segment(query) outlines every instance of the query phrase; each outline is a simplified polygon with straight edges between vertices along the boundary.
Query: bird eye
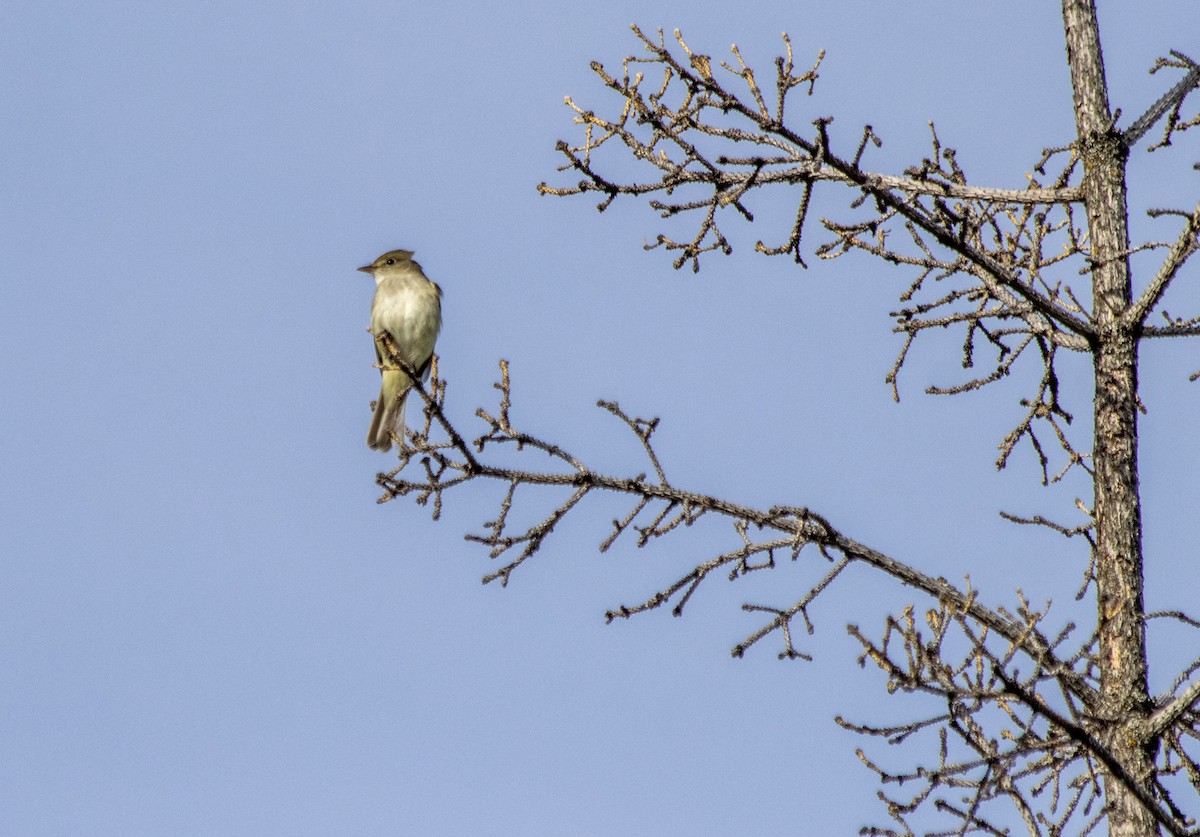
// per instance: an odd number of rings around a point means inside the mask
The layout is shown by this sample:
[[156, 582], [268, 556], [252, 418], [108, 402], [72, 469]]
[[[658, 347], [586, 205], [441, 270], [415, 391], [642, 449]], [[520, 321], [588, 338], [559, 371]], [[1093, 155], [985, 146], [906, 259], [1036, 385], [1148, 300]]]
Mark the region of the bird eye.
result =
[[386, 262], [386, 264], [391, 265], [395, 263], [395, 259], [389, 258]]

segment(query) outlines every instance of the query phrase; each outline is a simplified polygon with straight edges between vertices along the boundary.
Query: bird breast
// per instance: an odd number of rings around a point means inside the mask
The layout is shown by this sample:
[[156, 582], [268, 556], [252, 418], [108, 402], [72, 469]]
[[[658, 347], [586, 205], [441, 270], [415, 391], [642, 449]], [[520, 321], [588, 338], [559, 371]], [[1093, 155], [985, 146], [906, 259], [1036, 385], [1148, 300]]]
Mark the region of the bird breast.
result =
[[407, 361], [416, 366], [422, 366], [432, 353], [440, 327], [440, 303], [436, 286], [421, 276], [401, 276], [384, 279], [377, 287], [371, 311], [371, 325], [373, 332], [388, 331]]

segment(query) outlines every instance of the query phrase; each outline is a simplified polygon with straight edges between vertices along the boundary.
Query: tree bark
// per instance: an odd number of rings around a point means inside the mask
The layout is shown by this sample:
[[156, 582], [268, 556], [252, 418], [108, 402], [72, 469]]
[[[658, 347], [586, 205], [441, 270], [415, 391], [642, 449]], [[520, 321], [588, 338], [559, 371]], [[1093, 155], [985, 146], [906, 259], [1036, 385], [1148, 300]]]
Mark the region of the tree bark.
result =
[[[1084, 163], [1084, 197], [1092, 247], [1093, 315], [1098, 337], [1093, 347], [1095, 384], [1094, 415], [1094, 510], [1096, 529], [1096, 572], [1101, 684], [1097, 736], [1109, 746], [1128, 777], [1150, 792], [1153, 754], [1147, 748], [1145, 722], [1150, 710], [1144, 628], [1143, 565], [1137, 451], [1138, 340], [1131, 326], [1121, 324], [1120, 316], [1131, 305], [1126, 192], [1126, 149], [1114, 128], [1110, 112], [1094, 0], [1062, 0], [1078, 139]], [[1120, 780], [1108, 774], [1105, 779], [1110, 835], [1138, 837], [1160, 833], [1153, 817]]]

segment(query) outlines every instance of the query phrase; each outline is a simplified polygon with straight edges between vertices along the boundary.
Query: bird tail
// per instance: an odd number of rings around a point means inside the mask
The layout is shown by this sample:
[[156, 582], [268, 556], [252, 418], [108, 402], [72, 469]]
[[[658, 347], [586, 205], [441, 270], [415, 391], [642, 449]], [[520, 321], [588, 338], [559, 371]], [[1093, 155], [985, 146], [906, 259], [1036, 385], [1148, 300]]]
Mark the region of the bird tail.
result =
[[369, 448], [383, 452], [389, 451], [392, 446], [392, 432], [402, 435], [405, 430], [405, 407], [408, 387], [402, 385], [401, 380], [404, 376], [402, 372], [385, 370], [379, 399], [376, 404], [367, 437], [367, 443]]

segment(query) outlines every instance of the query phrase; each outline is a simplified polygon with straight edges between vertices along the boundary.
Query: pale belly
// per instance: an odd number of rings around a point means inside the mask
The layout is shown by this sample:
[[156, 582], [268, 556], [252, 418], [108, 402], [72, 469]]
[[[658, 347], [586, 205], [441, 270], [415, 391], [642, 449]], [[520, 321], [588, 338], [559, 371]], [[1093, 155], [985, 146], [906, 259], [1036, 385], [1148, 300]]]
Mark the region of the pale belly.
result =
[[423, 366], [432, 353], [441, 326], [440, 303], [436, 290], [424, 280], [390, 279], [380, 285], [372, 307], [371, 324], [373, 332], [387, 331], [409, 363], [417, 367]]

